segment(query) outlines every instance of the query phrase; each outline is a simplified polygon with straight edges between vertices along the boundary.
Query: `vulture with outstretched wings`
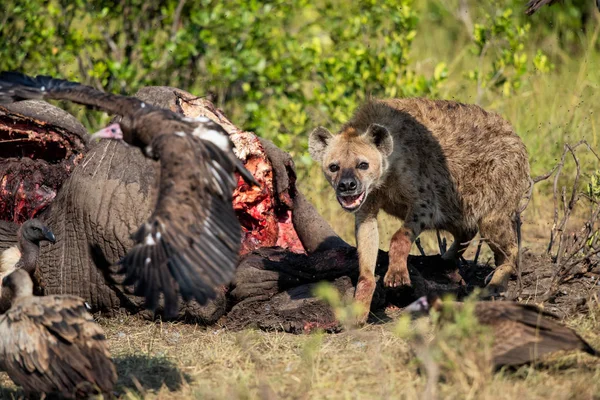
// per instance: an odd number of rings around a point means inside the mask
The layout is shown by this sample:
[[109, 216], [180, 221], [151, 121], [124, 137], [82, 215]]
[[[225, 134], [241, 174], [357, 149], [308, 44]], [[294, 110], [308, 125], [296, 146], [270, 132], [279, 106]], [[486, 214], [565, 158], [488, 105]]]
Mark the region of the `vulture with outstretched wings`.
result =
[[[525, 13], [528, 15], [533, 15], [537, 10], [543, 6], [548, 5], [552, 5], [558, 2], [560, 0], [530, 0], [527, 4]], [[600, 0], [595, 0], [596, 6], [600, 11]]]
[[233, 153], [233, 146], [225, 130], [218, 124], [205, 117], [187, 118], [166, 109], [155, 107], [136, 98], [108, 93], [74, 82], [43, 76], [31, 77], [17, 72], [2, 72], [0, 76], [0, 104], [25, 99], [66, 100], [122, 116], [121, 121], [92, 135], [98, 138], [122, 139], [127, 143], [141, 148], [147, 156], [159, 160], [161, 168], [158, 200], [152, 215], [132, 236], [136, 244], [120, 262], [127, 276], [124, 285], [135, 285], [135, 294], [145, 296], [147, 308], [156, 310], [161, 292], [164, 296], [166, 316], [175, 316], [178, 310], [178, 291], [185, 300], [196, 299], [201, 305], [216, 295], [215, 286], [229, 283], [234, 274], [241, 237], [241, 228], [232, 207], [232, 195], [236, 185], [235, 170], [249, 183], [256, 184], [254, 178]]
[[28, 273], [22, 269], [17, 269], [2, 280], [3, 288], [12, 291], [11, 308], [0, 317], [0, 369], [4, 370], [17, 385], [22, 386], [28, 396], [44, 394], [60, 394], [64, 399], [87, 398], [92, 395], [102, 393], [110, 395], [117, 380], [117, 373], [111, 358], [103, 331], [86, 309], [83, 299], [74, 296], [60, 295], [37, 297], [32, 295], [33, 283]]
[[[492, 351], [494, 366], [497, 369], [503, 366], [516, 366], [532, 362], [544, 355], [561, 350], [580, 350], [595, 356], [600, 356], [599, 352], [571, 329], [559, 323], [554, 315], [532, 305], [506, 301], [480, 301], [475, 303], [474, 314], [480, 324], [490, 327], [494, 336]], [[441, 321], [453, 319], [453, 311], [461, 308], [462, 304], [457, 302], [443, 303], [437, 294], [431, 294], [420, 298], [406, 308], [406, 311], [416, 313], [427, 313], [433, 310], [441, 313]]]

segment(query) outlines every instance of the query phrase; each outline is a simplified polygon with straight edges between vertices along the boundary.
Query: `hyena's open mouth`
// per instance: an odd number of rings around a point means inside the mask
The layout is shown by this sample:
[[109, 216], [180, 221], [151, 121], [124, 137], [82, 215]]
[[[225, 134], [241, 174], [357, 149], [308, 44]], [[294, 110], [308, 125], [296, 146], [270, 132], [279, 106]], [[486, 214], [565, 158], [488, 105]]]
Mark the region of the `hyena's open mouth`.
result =
[[357, 210], [365, 199], [365, 192], [361, 193], [357, 195], [344, 196], [340, 195], [337, 196], [338, 201], [343, 208], [347, 211], [353, 211]]

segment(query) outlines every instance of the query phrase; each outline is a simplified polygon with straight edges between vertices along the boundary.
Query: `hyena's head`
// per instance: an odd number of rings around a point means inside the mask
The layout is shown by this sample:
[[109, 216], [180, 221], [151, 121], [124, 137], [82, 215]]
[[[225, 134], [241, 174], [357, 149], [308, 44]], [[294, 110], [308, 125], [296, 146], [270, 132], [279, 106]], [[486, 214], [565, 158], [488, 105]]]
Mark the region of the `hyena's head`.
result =
[[369, 192], [383, 183], [383, 178], [388, 167], [387, 159], [393, 149], [393, 138], [386, 127], [376, 124], [372, 124], [364, 131], [358, 131], [352, 127], [345, 128], [338, 135], [332, 135], [325, 127], [318, 127], [311, 134], [309, 138], [309, 151], [313, 159], [321, 164], [325, 176], [336, 192], [338, 201], [345, 210], [351, 212], [357, 211], [368, 196]]

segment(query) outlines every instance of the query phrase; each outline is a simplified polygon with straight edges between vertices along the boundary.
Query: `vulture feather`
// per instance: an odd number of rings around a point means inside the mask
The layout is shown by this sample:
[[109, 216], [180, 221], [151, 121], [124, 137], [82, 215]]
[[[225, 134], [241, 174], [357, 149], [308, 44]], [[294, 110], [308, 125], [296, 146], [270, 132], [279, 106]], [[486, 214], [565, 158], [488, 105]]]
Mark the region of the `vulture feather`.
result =
[[[490, 327], [494, 335], [492, 350], [494, 366], [497, 369], [503, 366], [516, 366], [532, 362], [543, 355], [562, 350], [580, 350], [595, 356], [600, 356], [599, 352], [572, 330], [558, 322], [556, 316], [533, 305], [504, 301], [480, 301], [475, 304], [474, 315], [480, 324]], [[435, 293], [420, 298], [404, 310], [414, 313], [427, 313], [433, 310], [441, 312], [442, 321], [452, 319], [452, 312], [461, 308], [461, 303], [442, 304], [441, 299]]]
[[[528, 15], [533, 15], [537, 10], [543, 6], [548, 5], [552, 5], [558, 2], [558, 0], [531, 0], [527, 3], [526, 8], [527, 6], [525, 13]], [[595, 0], [596, 6], [600, 11], [600, 0]]]
[[230, 282], [234, 274], [241, 240], [241, 228], [233, 210], [232, 197], [237, 181], [234, 174], [236, 170], [249, 183], [257, 183], [233, 152], [233, 146], [225, 130], [218, 124], [205, 117], [187, 118], [169, 110], [150, 105], [137, 98], [107, 93], [74, 82], [43, 76], [32, 77], [14, 72], [2, 72], [0, 76], [0, 103], [26, 99], [45, 99], [66, 100], [122, 116], [120, 121], [92, 135], [97, 138], [120, 139], [143, 150], [145, 154], [160, 161], [160, 183], [158, 200], [152, 215], [132, 236], [136, 244], [121, 261], [122, 272], [126, 273], [125, 285], [134, 285], [135, 294], [145, 297], [147, 308], [156, 310], [160, 294], [164, 295], [165, 312], [166, 316], [175, 316], [178, 310], [178, 291], [185, 300], [195, 299], [201, 304], [216, 296], [215, 287]]
[[60, 295], [37, 297], [32, 295], [33, 283], [28, 273], [22, 269], [18, 269], [3, 279], [2, 286], [10, 289], [13, 295], [11, 308], [0, 317], [0, 366], [18, 386], [22, 386], [27, 395], [58, 394], [65, 398], [86, 398], [92, 394], [105, 393], [110, 394], [117, 379], [116, 370], [111, 360], [103, 330], [93, 319], [86, 309], [83, 300], [74, 296]]

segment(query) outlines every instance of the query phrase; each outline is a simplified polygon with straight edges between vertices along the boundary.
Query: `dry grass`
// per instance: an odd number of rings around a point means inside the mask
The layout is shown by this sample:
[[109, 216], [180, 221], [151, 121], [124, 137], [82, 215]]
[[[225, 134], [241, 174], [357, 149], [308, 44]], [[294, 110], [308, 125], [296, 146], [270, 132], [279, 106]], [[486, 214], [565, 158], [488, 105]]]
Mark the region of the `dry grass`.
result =
[[[124, 315], [113, 319], [99, 318], [100, 323], [104, 326], [119, 373], [118, 393], [120, 399], [311, 399], [422, 398], [429, 379], [415, 354], [426, 356], [416, 340], [405, 341], [396, 332], [396, 321], [334, 335], [321, 334], [299, 335], [251, 331], [231, 332], [220, 329], [207, 329], [179, 323], [153, 323]], [[492, 373], [488, 368], [489, 356], [483, 341], [475, 335], [469, 338], [449, 338], [429, 348], [441, 370], [440, 382], [431, 386], [440, 398], [471, 399], [592, 399], [600, 395], [600, 361], [585, 354], [576, 353], [555, 357], [543, 367], [523, 367], [515, 372]], [[600, 311], [567, 321], [593, 344], [600, 347], [599, 322]], [[2, 380], [7, 389], [0, 393], [3, 399], [20, 399], [19, 392], [14, 392], [6, 376]], [[428, 338], [431, 331], [426, 319], [421, 319], [410, 325]]]

